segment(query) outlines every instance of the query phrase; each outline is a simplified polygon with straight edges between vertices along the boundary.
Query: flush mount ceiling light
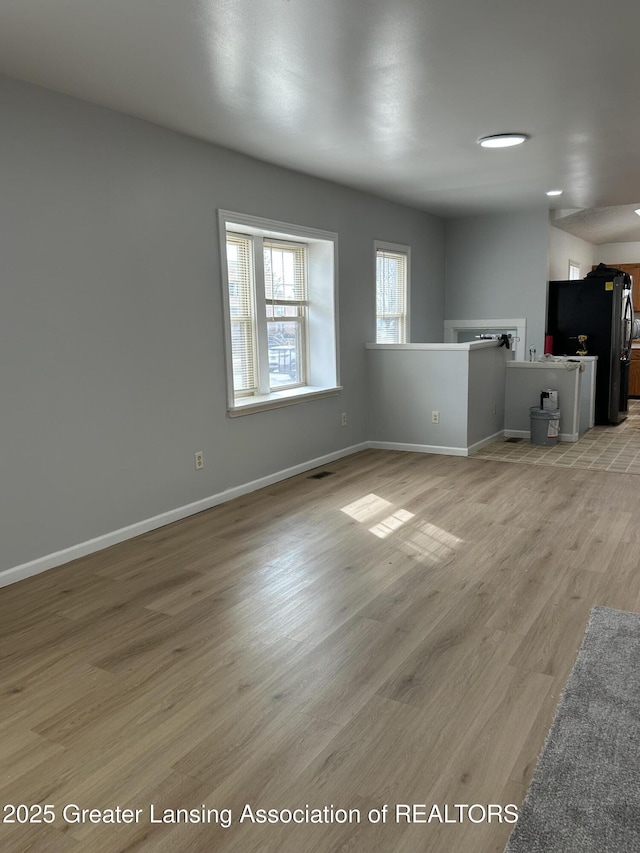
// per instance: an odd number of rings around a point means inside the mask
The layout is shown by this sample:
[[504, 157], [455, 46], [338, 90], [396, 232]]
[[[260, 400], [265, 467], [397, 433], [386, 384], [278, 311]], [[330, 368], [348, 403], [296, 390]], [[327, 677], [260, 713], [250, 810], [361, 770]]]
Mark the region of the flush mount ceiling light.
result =
[[640, 208], [634, 211], [636, 214], [640, 216]]
[[519, 133], [503, 133], [482, 137], [476, 141], [483, 147], [490, 148], [500, 148], [516, 146], [523, 143], [528, 139], [527, 135]]
[[562, 195], [563, 191], [559, 189], [554, 189], [556, 190], [552, 190], [546, 191], [546, 195], [549, 196], [557, 196]]

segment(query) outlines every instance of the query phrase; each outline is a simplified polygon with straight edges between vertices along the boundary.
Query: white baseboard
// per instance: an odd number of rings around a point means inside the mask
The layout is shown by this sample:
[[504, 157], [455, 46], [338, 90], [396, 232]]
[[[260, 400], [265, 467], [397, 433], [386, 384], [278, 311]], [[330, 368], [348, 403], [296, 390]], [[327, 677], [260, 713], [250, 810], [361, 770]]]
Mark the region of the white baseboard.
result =
[[468, 455], [471, 455], [484, 447], [497, 441], [503, 438], [506, 434], [504, 430], [500, 430], [492, 435], [477, 442], [467, 447]]
[[370, 448], [411, 452], [456, 456], [469, 456], [469, 448], [458, 447], [438, 446], [416, 444], [392, 442], [385, 442], [371, 441], [367, 443]]
[[469, 456], [484, 447], [502, 438], [506, 434], [502, 429], [492, 435], [485, 438], [467, 447], [457, 447], [390, 442], [383, 442], [369, 441], [368, 446], [372, 448], [443, 455], [460, 456], [464, 457]]
[[314, 459], [197, 501], [177, 508], [34, 560], [0, 572], [0, 587], [6, 586], [121, 542], [195, 514], [241, 496], [315, 468], [320, 467], [345, 456], [367, 449], [370, 445], [365, 442]]

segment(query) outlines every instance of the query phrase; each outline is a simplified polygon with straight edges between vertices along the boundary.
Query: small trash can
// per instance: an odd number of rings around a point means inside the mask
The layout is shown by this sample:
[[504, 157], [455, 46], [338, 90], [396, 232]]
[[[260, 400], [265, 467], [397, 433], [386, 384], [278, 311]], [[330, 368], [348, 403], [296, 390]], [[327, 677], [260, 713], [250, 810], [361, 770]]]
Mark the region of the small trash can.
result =
[[542, 446], [552, 446], [557, 444], [559, 432], [560, 416], [560, 410], [544, 410], [540, 407], [530, 407], [530, 418], [531, 444]]

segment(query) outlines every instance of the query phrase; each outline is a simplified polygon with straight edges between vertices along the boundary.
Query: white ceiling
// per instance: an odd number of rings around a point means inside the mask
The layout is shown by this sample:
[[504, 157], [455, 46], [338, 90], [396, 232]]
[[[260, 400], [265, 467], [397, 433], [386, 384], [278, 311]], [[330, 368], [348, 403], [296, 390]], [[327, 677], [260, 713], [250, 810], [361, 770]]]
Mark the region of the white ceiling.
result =
[[[281, 165], [357, 187], [444, 216], [527, 208], [548, 203], [550, 208], [577, 209], [640, 205], [640, 123], [639, 0], [283, 0], [0, 0], [0, 72], [101, 104]], [[476, 143], [478, 136], [516, 130], [531, 135], [527, 144], [510, 150], [482, 150]], [[545, 191], [555, 187], [565, 190], [559, 199], [548, 202]]]
[[559, 228], [594, 244], [640, 241], [640, 217], [635, 213], [635, 209], [640, 209], [640, 205], [634, 204], [581, 210], [557, 211], [552, 212], [552, 224]]

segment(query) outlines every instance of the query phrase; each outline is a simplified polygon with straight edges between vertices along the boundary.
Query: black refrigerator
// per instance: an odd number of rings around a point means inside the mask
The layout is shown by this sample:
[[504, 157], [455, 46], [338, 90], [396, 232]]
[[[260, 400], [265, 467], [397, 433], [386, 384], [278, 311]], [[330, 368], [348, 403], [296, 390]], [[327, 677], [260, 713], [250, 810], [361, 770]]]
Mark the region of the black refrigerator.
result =
[[626, 418], [628, 410], [628, 396], [633, 320], [630, 277], [627, 273], [601, 265], [581, 280], [549, 281], [547, 333], [551, 337], [554, 355], [569, 356], [583, 354], [598, 357], [596, 368], [595, 424], [617, 424]]

